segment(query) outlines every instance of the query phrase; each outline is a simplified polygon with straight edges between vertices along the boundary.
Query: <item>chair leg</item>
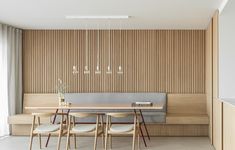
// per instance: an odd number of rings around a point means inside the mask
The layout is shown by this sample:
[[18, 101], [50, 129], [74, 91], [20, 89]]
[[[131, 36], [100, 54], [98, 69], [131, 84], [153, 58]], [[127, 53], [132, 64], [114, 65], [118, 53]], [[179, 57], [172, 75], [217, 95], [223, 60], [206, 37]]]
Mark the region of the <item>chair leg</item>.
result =
[[74, 134], [74, 142], [75, 150], [77, 148], [76, 139], [76, 134]]
[[71, 137], [69, 135], [69, 149], [71, 149]]
[[104, 149], [105, 145], [105, 136], [103, 132], [102, 134], [102, 146]]
[[105, 136], [105, 150], [107, 150], [108, 137], [108, 133], [106, 131]]
[[70, 149], [69, 148], [69, 138], [70, 140], [69, 136], [70, 138], [70, 133], [68, 133], [67, 136], [66, 146], [66, 150]]
[[133, 139], [132, 150], [135, 150], [135, 142], [136, 136], [136, 132], [134, 131], [133, 135]]
[[60, 150], [61, 138], [62, 132], [60, 131], [58, 139], [57, 148], [57, 150]]
[[42, 149], [41, 142], [41, 134], [38, 134], [39, 142], [40, 149]]
[[138, 136], [137, 134], [138, 138], [138, 142], [137, 140], [138, 144], [137, 142], [138, 146], [138, 150], [140, 150], [140, 138], [139, 129], [138, 132]]
[[94, 150], [96, 150], [97, 146], [97, 137], [98, 139], [97, 133], [96, 133], [94, 141]]
[[112, 148], [112, 135], [110, 133], [109, 138], [109, 144], [111, 150]]
[[30, 141], [29, 150], [32, 150], [33, 137], [33, 134], [31, 134], [30, 137]]

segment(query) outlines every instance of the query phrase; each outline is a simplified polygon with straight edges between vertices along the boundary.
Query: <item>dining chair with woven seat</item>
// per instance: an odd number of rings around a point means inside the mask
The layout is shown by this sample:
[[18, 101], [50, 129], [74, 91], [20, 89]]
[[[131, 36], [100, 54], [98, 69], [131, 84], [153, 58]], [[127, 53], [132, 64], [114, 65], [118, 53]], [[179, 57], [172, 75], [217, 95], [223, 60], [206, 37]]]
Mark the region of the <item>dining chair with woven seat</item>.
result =
[[[139, 139], [140, 138], [139, 131], [139, 122], [138, 115], [134, 113], [128, 113], [122, 112], [124, 113], [107, 113], [106, 116], [106, 123], [105, 140], [105, 150], [107, 150], [108, 141], [108, 137], [109, 137], [110, 145], [111, 148], [112, 146], [112, 135], [132, 135], [133, 137], [132, 150], [135, 150], [135, 146], [136, 142], [135, 143], [136, 137], [136, 135], [138, 140], [137, 142], [138, 146], [138, 150], [140, 146]], [[122, 118], [131, 117], [129, 116], [133, 117], [133, 123], [123, 124], [116, 124], [112, 123], [112, 118]]]
[[[67, 114], [61, 113], [32, 113], [33, 117], [31, 130], [30, 137], [30, 142], [29, 149], [32, 150], [33, 138], [36, 135], [38, 135], [39, 139], [39, 143], [40, 149], [42, 148], [41, 143], [41, 135], [47, 135], [51, 134], [54, 135], [58, 135], [58, 137], [57, 150], [61, 149], [60, 148], [61, 137], [66, 133], [66, 128], [63, 124], [64, 120], [64, 115], [68, 115]], [[61, 117], [60, 123], [58, 124], [52, 124], [49, 120], [49, 123], [41, 123], [41, 119], [44, 118], [42, 119], [49, 118], [47, 119], [51, 120], [51, 117], [55, 115], [60, 115]]]
[[[89, 135], [94, 136], [94, 150], [96, 150], [97, 146], [97, 140], [100, 135], [102, 136], [102, 144], [104, 147], [104, 131], [103, 118], [103, 114], [91, 113], [82, 113], [78, 112], [80, 113], [69, 113], [69, 122], [67, 136], [66, 150], [68, 150], [70, 142], [70, 135], [72, 135], [74, 136], [74, 140], [75, 148], [77, 148], [76, 141], [76, 136], [85, 136]], [[83, 119], [86, 118], [95, 118], [97, 122], [89, 124], [85, 123], [79, 123], [75, 122], [80, 120], [78, 119]]]

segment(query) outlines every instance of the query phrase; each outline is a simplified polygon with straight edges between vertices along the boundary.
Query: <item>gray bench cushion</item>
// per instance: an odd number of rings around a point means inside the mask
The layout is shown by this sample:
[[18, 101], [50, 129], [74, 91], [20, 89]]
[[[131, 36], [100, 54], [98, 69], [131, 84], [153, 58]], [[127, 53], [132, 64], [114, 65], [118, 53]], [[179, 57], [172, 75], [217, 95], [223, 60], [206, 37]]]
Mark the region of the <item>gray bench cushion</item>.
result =
[[[106, 103], [115, 104], [126, 103], [131, 104], [132, 102], [141, 101], [150, 101], [154, 103], [155, 104], [161, 104], [164, 106], [163, 109], [159, 110], [144, 110], [143, 113], [146, 122], [151, 123], [159, 122], [160, 123], [165, 122], [166, 112], [166, 103], [167, 98], [166, 93], [66, 93], [65, 96], [65, 100], [72, 103], [79, 104], [85, 104], [83, 103], [92, 104], [99, 104]], [[87, 110], [87, 112], [111, 112], [132, 111], [130, 110], [108, 110], [104, 111], [98, 110]], [[131, 121], [131, 118], [127, 118], [123, 120], [116, 120], [114, 121], [121, 122]], [[82, 122], [91, 121], [91, 119], [87, 120], [88, 119], [82, 120]]]

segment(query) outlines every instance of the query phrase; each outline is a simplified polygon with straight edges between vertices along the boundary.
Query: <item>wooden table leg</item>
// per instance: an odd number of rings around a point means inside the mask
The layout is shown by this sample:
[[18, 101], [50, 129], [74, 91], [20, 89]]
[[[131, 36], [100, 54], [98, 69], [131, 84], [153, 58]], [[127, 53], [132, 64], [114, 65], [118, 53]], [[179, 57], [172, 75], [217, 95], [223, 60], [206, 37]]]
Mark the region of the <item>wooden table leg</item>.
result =
[[[142, 126], [141, 128], [142, 122], [139, 127], [141, 134], [141, 136], [143, 140], [145, 147], [147, 147], [147, 143], [146, 143], [144, 135], [142, 130]], [[135, 109], [134, 108], [134, 113], [137, 114]]]
[[[54, 124], [56, 120], [57, 115], [56, 114], [58, 113], [58, 109], [56, 109], [55, 115], [53, 119], [53, 122], [52, 123]], [[50, 139], [51, 134], [49, 134], [47, 139], [45, 147], [47, 147]]]
[[142, 113], [142, 112], [141, 108], [139, 111], [142, 119], [142, 121], [144, 125], [145, 130], [147, 134], [149, 141], [150, 139], [150, 138], [146, 124]]

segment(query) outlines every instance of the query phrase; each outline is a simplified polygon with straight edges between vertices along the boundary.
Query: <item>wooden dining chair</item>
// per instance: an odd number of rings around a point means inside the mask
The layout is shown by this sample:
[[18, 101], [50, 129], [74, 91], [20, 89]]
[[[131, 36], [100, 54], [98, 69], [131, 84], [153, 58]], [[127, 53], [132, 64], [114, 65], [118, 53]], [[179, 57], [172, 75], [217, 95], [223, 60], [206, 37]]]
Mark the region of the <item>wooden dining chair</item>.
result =
[[[100, 135], [102, 136], [102, 144], [104, 147], [104, 133], [103, 116], [105, 114], [89, 113], [69, 113], [69, 122], [67, 136], [66, 150], [68, 150], [68, 149], [70, 145], [70, 135], [72, 135], [74, 136], [74, 140], [75, 148], [77, 148], [76, 141], [76, 135], [81, 136], [85, 135], [85, 136], [89, 135], [94, 136], [94, 150], [96, 150], [97, 146], [97, 140]], [[94, 123], [89, 124], [83, 123], [76, 123], [76, 118], [77, 118], [79, 122], [79, 119], [86, 118], [96, 118], [96, 122]]]
[[[51, 134], [54, 135], [58, 135], [58, 137], [57, 150], [59, 150], [60, 149], [61, 137], [62, 136], [67, 133], [66, 132], [65, 128], [66, 129], [63, 124], [64, 120], [64, 115], [68, 115], [64, 113], [32, 113], [33, 117], [31, 130], [30, 137], [30, 142], [29, 149], [32, 150], [33, 138], [36, 135], [38, 135], [39, 139], [39, 143], [40, 149], [42, 148], [41, 143], [41, 135], [47, 135]], [[51, 121], [51, 117], [55, 115], [60, 115], [61, 117], [60, 123], [58, 124], [52, 124]], [[42, 117], [44, 119], [48, 118], [50, 120], [49, 123], [43, 124], [41, 122]]]
[[[136, 141], [136, 135], [137, 137], [138, 150], [140, 148], [140, 144], [139, 139], [140, 141], [139, 128], [139, 123], [138, 114], [134, 113], [107, 113], [106, 116], [106, 123], [105, 140], [105, 150], [107, 150], [108, 139], [109, 137], [110, 148], [112, 148], [112, 135], [132, 135], [133, 137], [132, 150], [135, 150], [135, 146], [136, 144], [135, 139]], [[126, 124], [113, 124], [112, 122], [112, 118], [125, 118], [130, 116], [132, 116], [134, 121], [132, 122], [134, 123]]]

